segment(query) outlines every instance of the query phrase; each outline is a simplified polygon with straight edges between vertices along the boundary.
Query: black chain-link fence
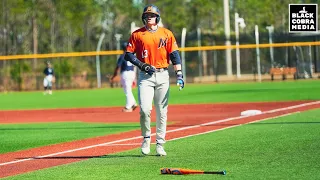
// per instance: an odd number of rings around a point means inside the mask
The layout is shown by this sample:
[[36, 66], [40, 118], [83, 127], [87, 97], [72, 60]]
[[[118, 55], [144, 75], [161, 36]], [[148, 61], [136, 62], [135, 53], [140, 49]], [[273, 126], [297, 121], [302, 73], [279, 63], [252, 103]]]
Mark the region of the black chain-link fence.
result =
[[[0, 61], [0, 91], [42, 90], [44, 76], [42, 72], [45, 67], [45, 61], [50, 60], [53, 65], [56, 75], [55, 89], [67, 89], [96, 88], [98, 85], [97, 79], [96, 56], [89, 56], [87, 57], [53, 58], [47, 59], [38, 59], [12, 60]], [[270, 67], [297, 67], [297, 78], [311, 78], [314, 72], [320, 72], [320, 46], [292, 46], [288, 47], [273, 47], [273, 54], [271, 54], [271, 48], [260, 48], [260, 54], [261, 74], [269, 74]], [[185, 52], [186, 68], [186, 76], [187, 82], [192, 83], [196, 77], [214, 76], [211, 82], [218, 81], [219, 77], [226, 75], [226, 55], [225, 50], [209, 50], [207, 51], [191, 51]], [[240, 66], [241, 74], [249, 74], [253, 75], [257, 74], [257, 55], [256, 48], [240, 49]], [[110, 87], [110, 78], [116, 65], [117, 55], [110, 55], [108, 56], [100, 56], [101, 87]], [[309, 35], [274, 33], [272, 39], [274, 43], [295, 42], [312, 42], [319, 41], [320, 35], [317, 34]], [[203, 34], [201, 41], [202, 46], [225, 45], [225, 38], [221, 35]], [[241, 35], [238, 42], [241, 44], [255, 44], [254, 33]], [[186, 47], [197, 46], [197, 36], [193, 33], [188, 33], [186, 39]], [[232, 71], [234, 75], [237, 73], [236, 54], [236, 50], [232, 49]], [[260, 34], [260, 44], [264, 44], [269, 43], [269, 34]], [[174, 83], [174, 77], [173, 67], [169, 68], [172, 79], [172, 83]], [[235, 45], [235, 39], [231, 39], [231, 43]], [[177, 36], [178, 45], [181, 37]]]

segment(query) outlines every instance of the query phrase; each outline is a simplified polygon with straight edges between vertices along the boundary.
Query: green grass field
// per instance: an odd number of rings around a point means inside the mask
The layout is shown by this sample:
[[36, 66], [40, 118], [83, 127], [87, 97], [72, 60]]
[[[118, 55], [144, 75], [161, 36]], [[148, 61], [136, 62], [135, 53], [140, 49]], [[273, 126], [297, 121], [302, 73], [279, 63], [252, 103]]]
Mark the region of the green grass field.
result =
[[0, 135], [1, 142], [0, 143], [0, 154], [3, 153], [10, 152], [43, 146], [65, 142], [106, 135], [110, 134], [114, 134], [131, 130], [140, 129], [139, 123], [131, 123], [111, 124], [76, 122], [59, 122], [57, 123], [41, 123], [19, 124], [0, 124], [0, 132], [2, 132]]
[[[320, 110], [314, 110], [306, 112], [276, 119], [249, 124], [238, 127], [173, 141], [167, 143], [167, 149], [168, 156], [164, 157], [149, 156], [145, 157], [140, 155], [140, 150], [136, 149], [122, 153], [110, 155], [99, 158], [95, 158], [71, 164], [59, 166], [12, 177], [6, 178], [11, 180], [18, 179], [86, 179], [94, 180], [107, 179], [309, 179], [319, 179], [320, 175], [319, 169], [320, 155], [319, 149], [320, 147], [320, 122], [318, 117], [320, 116]], [[222, 177], [219, 175], [200, 175], [176, 176], [160, 175], [160, 167], [180, 167], [205, 170], [227, 170], [227, 175]]]
[[[210, 103], [233, 102], [275, 101], [310, 100], [320, 100], [320, 95], [319, 91], [320, 87], [320, 80], [309, 81], [283, 81], [273, 82], [253, 83], [215, 84], [202, 84], [204, 85], [187, 84], [184, 90], [180, 92], [176, 86], [172, 86], [170, 90], [170, 104], [183, 104]], [[24, 109], [64, 108], [89, 107], [114, 106], [124, 106], [125, 102], [125, 97], [122, 88], [115, 88], [113, 89], [103, 89], [81, 90], [54, 91], [52, 96], [45, 96], [40, 92], [18, 92], [0, 93], [0, 110]], [[134, 93], [137, 98], [137, 89], [134, 89]]]
[[[320, 179], [320, 155], [319, 151], [320, 145], [320, 110], [317, 109], [280, 118], [264, 121], [206, 134], [168, 142], [166, 146], [168, 157], [140, 156], [140, 149], [133, 150], [55, 167], [6, 178], [4, 179], [223, 179]], [[294, 81], [232, 84], [194, 85], [187, 85], [183, 91], [179, 92], [177, 87], [172, 86], [170, 94], [170, 104], [241, 102], [270, 101], [320, 100], [320, 81]], [[139, 124], [94, 124], [78, 122], [74, 123], [6, 124], [0, 125], [1, 153], [27, 148], [91, 137], [126, 131], [139, 128]], [[27, 109], [66, 108], [113, 106], [123, 106], [125, 99], [121, 88], [115, 89], [103, 89], [68, 91], [55, 91], [53, 96], [45, 96], [40, 92], [16, 92], [0, 94], [0, 110]], [[180, 167], [207, 170], [227, 170], [227, 176], [208, 175], [168, 176], [160, 175], [160, 167]], [[28, 140], [19, 138], [29, 133]], [[42, 135], [47, 132], [46, 136]]]

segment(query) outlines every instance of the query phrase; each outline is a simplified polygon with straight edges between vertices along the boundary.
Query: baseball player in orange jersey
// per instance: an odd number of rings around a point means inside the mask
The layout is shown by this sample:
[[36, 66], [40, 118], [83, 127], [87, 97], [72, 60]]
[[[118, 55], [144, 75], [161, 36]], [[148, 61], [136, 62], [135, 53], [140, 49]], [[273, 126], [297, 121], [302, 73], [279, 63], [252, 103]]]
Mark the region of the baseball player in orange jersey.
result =
[[138, 77], [138, 93], [140, 108], [140, 119], [141, 131], [143, 138], [141, 149], [142, 154], [146, 155], [150, 153], [151, 133], [151, 129], [150, 127], [152, 104], [153, 100], [156, 111], [156, 155], [163, 156], [167, 155], [163, 146], [165, 142], [168, 106], [169, 88], [169, 72], [168, 74], [169, 59], [172, 63], [177, 77], [177, 83], [180, 87], [180, 89], [184, 88], [184, 82], [181, 70], [181, 61], [176, 40], [172, 32], [165, 28], [157, 26], [160, 20], [160, 11], [155, 5], [147, 5], [144, 9], [142, 15], [142, 20], [145, 26], [133, 32], [130, 38], [125, 57], [125, 59], [135, 65], [141, 70]]

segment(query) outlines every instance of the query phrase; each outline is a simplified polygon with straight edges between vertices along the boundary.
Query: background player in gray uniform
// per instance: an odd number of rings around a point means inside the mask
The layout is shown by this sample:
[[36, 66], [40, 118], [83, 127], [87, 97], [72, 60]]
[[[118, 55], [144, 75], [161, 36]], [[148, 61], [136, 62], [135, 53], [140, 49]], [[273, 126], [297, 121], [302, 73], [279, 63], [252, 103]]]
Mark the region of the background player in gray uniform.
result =
[[[120, 70], [121, 75], [121, 79], [120, 81], [124, 91], [126, 98], [126, 104], [123, 110], [121, 111], [126, 112], [130, 112], [134, 111], [137, 107], [136, 101], [132, 92], [132, 89], [133, 83], [135, 80], [135, 68], [131, 62], [125, 60], [124, 57], [125, 54], [122, 54], [118, 59], [116, 69], [115, 67], [114, 73], [111, 79], [111, 82], [118, 74]], [[127, 43], [123, 43], [122, 46], [122, 47], [125, 52], [127, 45]]]
[[47, 61], [46, 63], [47, 67], [45, 68], [43, 72], [45, 75], [43, 83], [44, 89], [45, 90], [44, 95], [49, 94], [51, 95], [52, 93], [52, 84], [55, 82], [54, 69], [53, 69], [51, 64], [50, 61]]

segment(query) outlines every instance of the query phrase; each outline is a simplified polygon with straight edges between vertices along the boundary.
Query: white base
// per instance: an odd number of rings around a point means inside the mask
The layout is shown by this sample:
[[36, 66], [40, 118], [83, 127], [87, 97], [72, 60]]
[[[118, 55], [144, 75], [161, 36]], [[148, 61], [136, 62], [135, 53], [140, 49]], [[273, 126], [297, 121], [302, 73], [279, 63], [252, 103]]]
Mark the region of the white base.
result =
[[262, 111], [258, 110], [245, 110], [247, 111], [242, 111], [241, 114], [241, 116], [251, 116], [255, 115], [262, 114]]

